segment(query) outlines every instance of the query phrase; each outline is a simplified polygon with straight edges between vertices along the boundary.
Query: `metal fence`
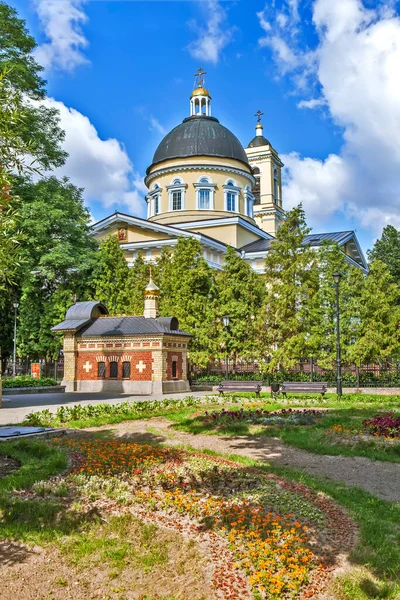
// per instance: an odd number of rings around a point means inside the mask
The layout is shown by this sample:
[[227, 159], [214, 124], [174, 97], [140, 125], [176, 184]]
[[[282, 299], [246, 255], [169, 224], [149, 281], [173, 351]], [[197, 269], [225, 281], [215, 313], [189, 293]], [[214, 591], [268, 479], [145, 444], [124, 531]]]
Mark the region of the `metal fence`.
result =
[[[32, 363], [39, 363], [40, 365], [41, 377], [46, 377], [61, 381], [64, 375], [64, 360], [63, 357], [58, 361], [49, 362], [42, 359], [34, 360], [29, 359], [17, 360], [16, 365], [16, 376], [26, 376], [31, 375], [31, 367]], [[12, 376], [13, 368], [12, 360], [8, 360], [4, 366], [2, 375], [5, 377]]]
[[[254, 361], [240, 361], [224, 360], [211, 362], [205, 367], [190, 365], [190, 378], [192, 385], [210, 385], [226, 379], [235, 380], [252, 380], [261, 381], [265, 385], [269, 385], [274, 382], [293, 381], [306, 382], [310, 381], [327, 383], [329, 387], [336, 387], [336, 364], [329, 369], [320, 367], [317, 362], [310, 359], [306, 359], [289, 369], [276, 371], [272, 373], [267, 373], [266, 363]], [[354, 364], [342, 364], [342, 379], [344, 387], [400, 387], [400, 361], [389, 359], [379, 364], [366, 364], [358, 366]]]

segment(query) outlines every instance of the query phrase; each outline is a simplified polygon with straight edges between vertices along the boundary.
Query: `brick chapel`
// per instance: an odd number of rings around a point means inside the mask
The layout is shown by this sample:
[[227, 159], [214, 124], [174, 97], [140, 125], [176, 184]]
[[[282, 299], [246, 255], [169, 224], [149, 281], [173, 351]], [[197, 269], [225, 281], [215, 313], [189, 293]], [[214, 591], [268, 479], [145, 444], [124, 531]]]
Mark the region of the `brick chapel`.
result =
[[64, 336], [64, 380], [62, 384], [66, 386], [66, 391], [97, 392], [119, 392], [140, 395], [175, 393], [189, 391], [190, 387], [187, 377], [187, 365], [188, 345], [191, 335], [179, 329], [178, 320], [174, 317], [158, 317], [159, 289], [151, 279], [145, 291], [145, 308], [143, 316], [110, 316], [106, 307], [99, 302], [79, 302], [69, 308], [64, 321], [52, 328], [52, 332], [62, 332]]

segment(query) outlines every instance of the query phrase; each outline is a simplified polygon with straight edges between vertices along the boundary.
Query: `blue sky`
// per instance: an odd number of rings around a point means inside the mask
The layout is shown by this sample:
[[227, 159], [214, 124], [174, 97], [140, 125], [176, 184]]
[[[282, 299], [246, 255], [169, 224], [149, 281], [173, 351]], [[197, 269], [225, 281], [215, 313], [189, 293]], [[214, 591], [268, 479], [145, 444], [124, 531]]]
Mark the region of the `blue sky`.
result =
[[400, 183], [400, 154], [397, 143], [400, 136], [400, 87], [398, 69], [400, 62], [400, 27], [398, 3], [354, 0], [276, 0], [204, 1], [11, 0], [38, 42], [37, 59], [45, 67], [50, 103], [60, 109], [70, 159], [60, 173], [68, 175], [75, 184], [85, 187], [85, 198], [96, 221], [117, 209], [145, 216], [143, 176], [162, 135], [187, 117], [195, 70], [201, 65], [207, 70], [207, 85], [213, 97], [213, 114], [246, 145], [254, 135], [255, 110], [264, 111], [264, 132], [287, 165], [283, 201], [287, 209], [302, 201], [313, 231], [356, 229], [363, 248], [369, 248], [387, 222], [400, 227], [399, 195]]

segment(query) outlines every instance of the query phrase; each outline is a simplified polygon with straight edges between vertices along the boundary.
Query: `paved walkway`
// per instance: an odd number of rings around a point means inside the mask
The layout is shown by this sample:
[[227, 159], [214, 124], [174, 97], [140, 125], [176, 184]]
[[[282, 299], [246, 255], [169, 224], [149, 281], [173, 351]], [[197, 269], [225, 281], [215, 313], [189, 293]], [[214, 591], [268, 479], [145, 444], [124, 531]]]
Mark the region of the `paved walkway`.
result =
[[202, 450], [207, 449], [220, 453], [241, 455], [269, 463], [301, 470], [313, 475], [325, 477], [345, 484], [349, 486], [361, 488], [385, 500], [396, 502], [400, 502], [400, 464], [372, 460], [362, 457], [316, 455], [284, 444], [279, 438], [273, 438], [262, 436], [222, 436], [202, 434], [193, 434], [175, 430], [172, 423], [161, 417], [156, 417], [151, 419], [125, 422], [120, 424], [88, 429], [84, 431], [93, 431], [108, 430], [111, 436], [135, 440], [139, 442], [150, 442], [171, 445], [177, 445], [182, 444]]
[[160, 400], [168, 397], [179, 398], [183, 398], [189, 395], [199, 397], [209, 394], [209, 392], [183, 393], [167, 395], [135, 396], [127, 394], [97, 393], [85, 393], [76, 392], [72, 393], [60, 393], [24, 394], [12, 396], [3, 396], [3, 406], [0, 410], [0, 425], [21, 423], [25, 416], [34, 411], [48, 410], [55, 413], [59, 407], [63, 406], [86, 405], [103, 403], [116, 404], [127, 401], [132, 402], [137, 402], [145, 400]]

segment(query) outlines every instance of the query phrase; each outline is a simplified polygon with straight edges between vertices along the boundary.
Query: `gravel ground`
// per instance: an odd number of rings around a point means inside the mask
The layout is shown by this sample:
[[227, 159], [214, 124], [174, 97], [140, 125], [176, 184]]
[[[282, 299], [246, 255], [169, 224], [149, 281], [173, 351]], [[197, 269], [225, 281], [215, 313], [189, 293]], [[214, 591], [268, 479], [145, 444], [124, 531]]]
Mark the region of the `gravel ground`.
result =
[[400, 501], [400, 464], [372, 460], [362, 457], [315, 455], [311, 453], [291, 447], [285, 444], [278, 438], [267, 438], [263, 436], [223, 436], [200, 434], [192, 434], [174, 430], [171, 423], [164, 418], [158, 417], [147, 420], [130, 421], [119, 424], [87, 429], [84, 431], [108, 431], [111, 436], [129, 439], [140, 442], [162, 443], [168, 445], [186, 444], [200, 450], [208, 449], [225, 454], [235, 454], [245, 456], [269, 463], [302, 470], [312, 475], [320, 476], [344, 483], [349, 486], [361, 488], [382, 499], [395, 502]]

